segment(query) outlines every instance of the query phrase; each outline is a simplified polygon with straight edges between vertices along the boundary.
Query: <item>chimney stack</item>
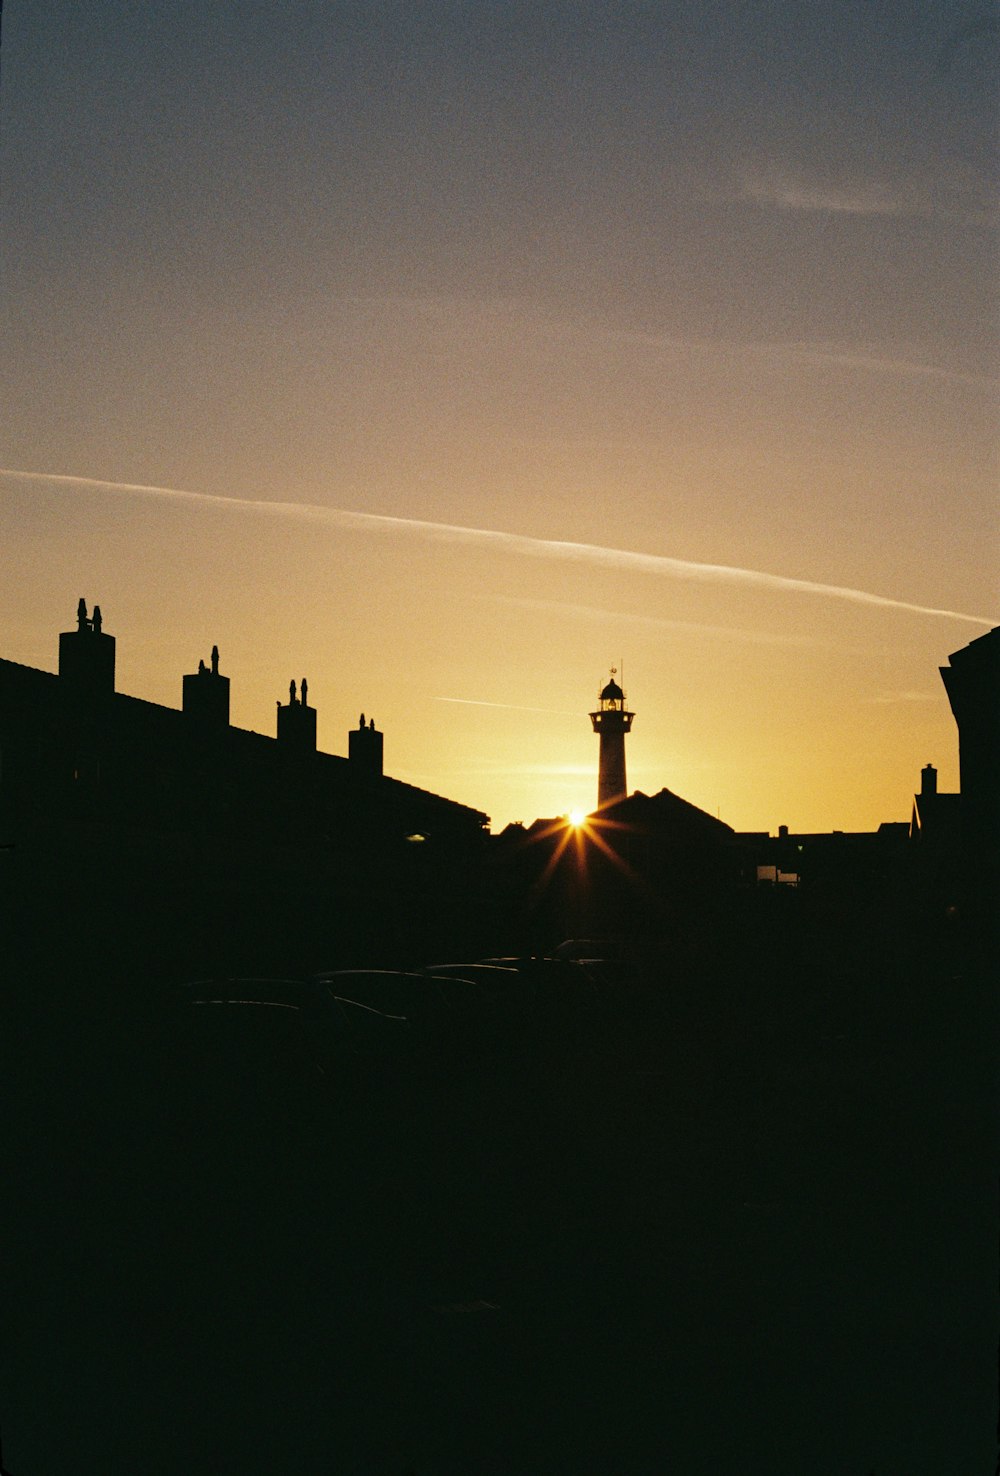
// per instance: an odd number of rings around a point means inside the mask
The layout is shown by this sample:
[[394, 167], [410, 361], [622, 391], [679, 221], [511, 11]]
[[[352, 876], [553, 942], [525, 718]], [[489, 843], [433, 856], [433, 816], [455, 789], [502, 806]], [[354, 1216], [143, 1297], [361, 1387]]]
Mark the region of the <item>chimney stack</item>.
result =
[[363, 712], [359, 720], [359, 728], [348, 733], [349, 758], [352, 763], [372, 774], [379, 776], [383, 774], [383, 733], [376, 729], [373, 717], [367, 723]]
[[110, 698], [115, 691], [115, 638], [103, 632], [100, 607], [95, 605], [92, 617], [88, 617], [85, 599], [80, 598], [77, 609], [77, 630], [59, 634], [59, 676], [66, 689], [78, 700], [89, 701]]
[[304, 677], [301, 682], [301, 697], [298, 697], [294, 680], [290, 683], [288, 705], [282, 705], [279, 701], [277, 711], [277, 741], [290, 752], [300, 755], [315, 753], [317, 745], [317, 710], [307, 703], [308, 685]]
[[230, 679], [219, 672], [219, 647], [213, 646], [211, 654], [211, 667], [206, 667], [205, 661], [199, 661], [197, 673], [183, 675], [182, 692], [182, 710], [204, 732], [225, 730], [229, 725], [230, 699]]

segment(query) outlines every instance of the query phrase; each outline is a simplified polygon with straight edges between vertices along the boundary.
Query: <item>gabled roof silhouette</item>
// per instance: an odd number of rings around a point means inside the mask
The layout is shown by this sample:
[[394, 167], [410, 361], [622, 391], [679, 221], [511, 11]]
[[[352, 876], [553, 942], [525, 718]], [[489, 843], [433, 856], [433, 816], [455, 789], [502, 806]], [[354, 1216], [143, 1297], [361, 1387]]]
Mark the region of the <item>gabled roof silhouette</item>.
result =
[[[608, 826], [646, 835], [669, 844], [719, 844], [738, 839], [732, 827], [665, 788], [650, 797], [639, 790], [592, 813], [586, 822], [599, 829], [604, 821]], [[517, 823], [508, 825], [499, 837], [513, 841], [540, 838], [557, 832], [568, 824], [565, 817], [538, 818], [527, 826]]]
[[736, 838], [732, 827], [664, 787], [652, 797], [638, 791], [598, 811], [598, 820], [607, 819], [655, 834], [664, 839], [680, 842], [720, 842]]

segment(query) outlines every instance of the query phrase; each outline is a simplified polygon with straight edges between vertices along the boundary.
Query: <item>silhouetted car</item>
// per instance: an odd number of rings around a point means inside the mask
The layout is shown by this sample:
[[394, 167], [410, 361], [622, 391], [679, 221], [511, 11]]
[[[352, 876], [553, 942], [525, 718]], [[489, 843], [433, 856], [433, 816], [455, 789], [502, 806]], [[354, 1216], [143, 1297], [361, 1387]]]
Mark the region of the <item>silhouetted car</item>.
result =
[[206, 1040], [211, 1034], [238, 1062], [240, 1048], [248, 1070], [253, 1062], [295, 1057], [300, 1066], [307, 1062], [322, 1073], [338, 1066], [342, 1071], [348, 1062], [391, 1062], [412, 1054], [413, 1040], [409, 1022], [403, 1017], [373, 1008], [362, 1001], [340, 1000], [319, 980], [235, 978], [188, 982], [177, 991], [177, 998], [190, 1025]]
[[325, 993], [310, 980], [270, 977], [217, 977], [186, 981], [177, 987], [175, 997], [179, 1003], [187, 1005], [256, 1005], [282, 1007], [303, 1010], [325, 1007]]
[[515, 970], [533, 986], [536, 1018], [552, 1019], [564, 1011], [567, 1020], [594, 1012], [598, 1005], [598, 990], [592, 973], [584, 962], [531, 955], [481, 960], [484, 965]]
[[553, 960], [578, 963], [584, 967], [599, 986], [616, 982], [624, 973], [626, 949], [621, 941], [614, 939], [595, 940], [591, 939], [568, 939], [553, 950], [550, 956]]
[[419, 972], [376, 970], [341, 970], [320, 972], [310, 977], [309, 986], [326, 991], [340, 1006], [363, 1005], [407, 1020], [415, 1049], [432, 1060], [464, 1056], [488, 1049], [509, 1032], [508, 1018], [515, 997], [510, 993], [502, 1018], [494, 975], [517, 980], [516, 973], [483, 968], [477, 965], [444, 965]]
[[361, 1006], [408, 1022], [414, 1044], [423, 1049], [430, 1049], [447, 1036], [449, 1006], [442, 985], [420, 973], [383, 970], [333, 970], [311, 975], [308, 984], [319, 988], [344, 1007]]
[[415, 1020], [442, 1004], [444, 998], [424, 974], [415, 971], [367, 970], [335, 970], [316, 972], [307, 981], [310, 986], [319, 986], [335, 998], [354, 1001], [390, 1014]]
[[553, 949], [549, 956], [556, 960], [596, 962], [610, 962], [622, 960], [623, 946], [619, 941], [612, 939], [599, 940], [589, 939], [568, 939]]
[[286, 1214], [288, 1204], [301, 1201], [307, 1215], [344, 1184], [353, 1195], [361, 1182], [378, 1184], [412, 1136], [408, 1124], [419, 1114], [424, 1076], [408, 1022], [353, 1001], [340, 1001], [314, 981], [239, 978], [195, 981], [173, 991], [175, 1007], [166, 1013], [155, 1077], [157, 1149], [171, 1175], [178, 1199], [191, 1206], [201, 1234], [239, 1240], [243, 1225], [263, 1226]]
[[480, 961], [467, 961], [465, 962], [449, 962], [424, 966], [421, 972], [425, 977], [448, 978], [458, 978], [489, 983], [496, 983], [496, 976], [517, 971], [510, 966]]
[[434, 979], [451, 982], [453, 990], [452, 998], [457, 999], [471, 988], [476, 990], [484, 1021], [488, 1023], [496, 1040], [506, 1042], [516, 1039], [530, 1019], [534, 998], [534, 985], [516, 969], [480, 963], [449, 963], [428, 966], [423, 972]]

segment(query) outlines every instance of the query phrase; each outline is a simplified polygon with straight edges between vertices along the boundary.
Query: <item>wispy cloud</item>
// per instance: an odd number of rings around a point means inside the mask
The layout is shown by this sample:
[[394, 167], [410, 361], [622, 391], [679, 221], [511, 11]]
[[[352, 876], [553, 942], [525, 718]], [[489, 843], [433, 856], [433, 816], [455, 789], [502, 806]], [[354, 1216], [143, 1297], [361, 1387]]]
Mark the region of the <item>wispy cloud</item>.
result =
[[806, 163], [770, 160], [745, 163], [738, 174], [737, 198], [790, 213], [816, 213], [887, 219], [939, 218], [984, 223], [990, 221], [994, 207], [992, 184], [974, 165], [957, 160], [934, 170], [897, 167], [890, 178], [863, 173], [811, 167]]
[[571, 617], [596, 621], [606, 624], [611, 622], [643, 627], [680, 630], [688, 633], [703, 634], [751, 644], [805, 646], [812, 647], [821, 644], [812, 637], [791, 633], [746, 630], [742, 628], [617, 611], [576, 603], [512, 596], [488, 596], [495, 603], [547, 613], [554, 612]]
[[893, 705], [899, 703], [922, 702], [939, 702], [943, 700], [943, 694], [910, 690], [908, 691], [892, 692], [878, 695], [868, 699], [872, 703], [880, 705]]
[[918, 193], [907, 187], [873, 179], [850, 182], [810, 180], [802, 173], [777, 164], [746, 166], [740, 178], [742, 198], [783, 210], [888, 217], [931, 214], [929, 203]]
[[106, 492], [113, 495], [151, 498], [187, 505], [297, 521], [318, 526], [405, 537], [453, 545], [491, 549], [501, 554], [569, 563], [681, 581], [740, 586], [786, 594], [823, 598], [991, 627], [997, 619], [919, 604], [844, 586], [823, 583], [742, 567], [693, 561], [668, 556], [562, 540], [550, 540], [502, 531], [333, 508], [319, 504], [228, 497], [143, 484], [129, 484], [76, 476], [0, 469], [0, 478], [51, 487]]
[[[456, 338], [480, 341], [502, 333], [523, 347], [536, 339], [570, 345], [585, 351], [605, 343], [657, 353], [727, 361], [768, 359], [774, 363], [817, 369], [849, 369], [864, 373], [951, 383], [996, 391], [999, 382], [994, 376], [950, 368], [905, 352], [890, 354], [869, 351], [865, 346], [824, 342], [774, 342], [680, 335], [609, 325], [604, 321], [572, 321], [557, 317], [540, 317], [537, 305], [514, 298], [484, 298], [441, 294], [433, 298], [391, 296], [366, 300], [373, 309], [376, 304], [388, 315], [424, 326], [429, 323]], [[622, 438], [592, 434], [586, 444], [622, 445]]]
[[849, 369], [871, 374], [931, 380], [996, 391], [999, 382], [994, 376], [953, 369], [906, 354], [888, 355], [834, 343], [764, 342], [695, 338], [627, 330], [605, 329], [604, 337], [658, 352], [672, 352], [772, 360], [781, 363], [820, 369]]
[[832, 367], [856, 369], [873, 373], [934, 380], [994, 390], [999, 385], [995, 377], [962, 371], [908, 357], [881, 355], [827, 345], [810, 345], [788, 344], [776, 350], [792, 361], [817, 367]]

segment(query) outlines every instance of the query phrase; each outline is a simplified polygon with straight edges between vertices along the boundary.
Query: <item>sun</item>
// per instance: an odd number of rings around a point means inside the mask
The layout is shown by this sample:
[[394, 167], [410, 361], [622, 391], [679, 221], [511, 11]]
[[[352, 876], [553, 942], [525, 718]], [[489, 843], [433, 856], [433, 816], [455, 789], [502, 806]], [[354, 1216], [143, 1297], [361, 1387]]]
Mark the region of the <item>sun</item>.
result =
[[574, 808], [569, 811], [567, 818], [571, 826], [575, 828], [580, 828], [584, 823], [587, 817], [586, 812], [580, 808]]

